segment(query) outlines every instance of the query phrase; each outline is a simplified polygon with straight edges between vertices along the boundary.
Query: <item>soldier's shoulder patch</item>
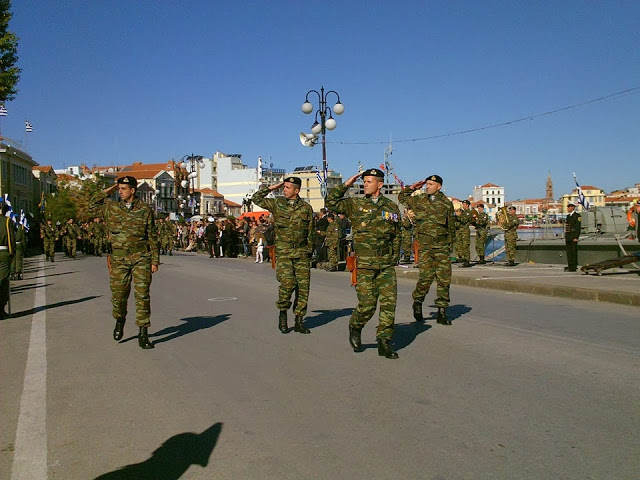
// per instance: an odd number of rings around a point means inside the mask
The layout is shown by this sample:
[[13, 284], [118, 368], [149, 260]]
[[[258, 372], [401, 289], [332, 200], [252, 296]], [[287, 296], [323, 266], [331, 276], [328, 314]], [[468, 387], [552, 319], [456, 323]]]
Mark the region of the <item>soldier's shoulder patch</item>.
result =
[[581, 216], [578, 216], [577, 219], [580, 223], [581, 221]]

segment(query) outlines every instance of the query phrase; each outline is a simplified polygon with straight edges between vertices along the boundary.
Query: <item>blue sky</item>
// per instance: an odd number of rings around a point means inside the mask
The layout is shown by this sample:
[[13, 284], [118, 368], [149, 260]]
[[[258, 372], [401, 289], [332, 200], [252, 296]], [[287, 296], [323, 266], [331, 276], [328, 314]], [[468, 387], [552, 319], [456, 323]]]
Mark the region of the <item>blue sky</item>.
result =
[[381, 165], [390, 135], [395, 143], [390, 159], [398, 177], [409, 183], [434, 173], [442, 175], [447, 194], [462, 197], [471, 193], [473, 186], [491, 182], [505, 186], [507, 199], [543, 197], [547, 171], [551, 171], [556, 198], [573, 187], [573, 171], [581, 182], [610, 190], [640, 183], [640, 89], [596, 103], [523, 122], [472, 133], [419, 141], [406, 140], [457, 132], [538, 114], [640, 86], [640, 2], [628, 1], [352, 1], [298, 2], [82, 0], [13, 0], [11, 28], [20, 38], [19, 52], [22, 75], [16, 99], [6, 105], [10, 116], [2, 118], [2, 135], [24, 142], [24, 119], [34, 124], [26, 147], [38, 163], [58, 167], [80, 164], [94, 165], [161, 162], [187, 154], [242, 153], [245, 163], [253, 165], [259, 155], [281, 169], [322, 163], [322, 147], [304, 148], [298, 141], [300, 131], [309, 131], [313, 118], [300, 110], [307, 90], [324, 88], [338, 91], [345, 109], [335, 130], [327, 134], [328, 164], [346, 177], [356, 172], [359, 160], [365, 167]]

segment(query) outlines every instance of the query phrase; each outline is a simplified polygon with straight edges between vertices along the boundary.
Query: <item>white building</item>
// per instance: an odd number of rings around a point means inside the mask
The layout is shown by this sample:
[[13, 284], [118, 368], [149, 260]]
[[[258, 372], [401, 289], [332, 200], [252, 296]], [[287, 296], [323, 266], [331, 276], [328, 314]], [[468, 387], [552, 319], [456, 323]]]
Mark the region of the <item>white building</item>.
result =
[[485, 203], [485, 205], [492, 205], [499, 208], [505, 205], [505, 188], [491, 183], [488, 183], [484, 185], [474, 187], [473, 192], [473, 201], [476, 202], [480, 201]]

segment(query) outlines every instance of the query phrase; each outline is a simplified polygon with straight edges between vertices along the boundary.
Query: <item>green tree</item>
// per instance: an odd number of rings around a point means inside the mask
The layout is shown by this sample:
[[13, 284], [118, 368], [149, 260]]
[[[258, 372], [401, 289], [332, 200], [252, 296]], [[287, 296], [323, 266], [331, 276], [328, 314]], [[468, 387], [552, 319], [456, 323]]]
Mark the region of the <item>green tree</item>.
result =
[[74, 182], [67, 182], [63, 181], [58, 184], [58, 190], [55, 195], [48, 195], [46, 198], [46, 215], [51, 217], [54, 223], [57, 221], [66, 222], [70, 217], [80, 222], [84, 222], [89, 220], [98, 215], [98, 213], [90, 210], [90, 205], [102, 194], [102, 190], [106, 187], [106, 183], [103, 178], [98, 177], [95, 179], [78, 180]]
[[11, 4], [10, 0], [0, 0], [0, 105], [9, 100], [13, 100], [17, 91], [16, 87], [20, 77], [21, 69], [15, 66], [18, 59], [17, 51], [18, 43], [18, 37], [8, 30], [8, 25], [12, 15], [10, 11]]

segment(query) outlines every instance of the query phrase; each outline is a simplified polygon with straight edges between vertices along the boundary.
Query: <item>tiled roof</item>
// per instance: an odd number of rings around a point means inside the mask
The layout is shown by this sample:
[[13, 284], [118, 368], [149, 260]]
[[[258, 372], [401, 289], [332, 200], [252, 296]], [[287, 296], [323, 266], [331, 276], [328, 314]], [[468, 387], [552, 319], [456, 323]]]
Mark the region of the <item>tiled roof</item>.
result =
[[167, 161], [169, 162], [160, 163], [144, 164], [140, 162], [137, 162], [131, 165], [125, 166], [121, 171], [130, 171], [128, 172], [143, 170], [154, 170], [152, 169], [171, 171], [173, 170], [173, 165], [171, 161]]
[[79, 181], [79, 179], [74, 176], [68, 174], [62, 173], [61, 174], [57, 174], [58, 180], [59, 181], [69, 181], [67, 182], [75, 181]]
[[503, 188], [499, 186], [492, 183], [488, 183], [486, 184], [481, 186], [481, 188]]
[[199, 192], [206, 195], [211, 195], [215, 197], [223, 197], [223, 195], [216, 191], [210, 188], [205, 188], [203, 189], [195, 189], [196, 192]]
[[226, 199], [225, 198], [224, 203], [225, 205], [231, 207], [241, 207], [241, 205]]
[[164, 170], [161, 168], [158, 169], [154, 168], [152, 169], [139, 170], [129, 171], [123, 170], [117, 173], [119, 179], [120, 178], [129, 175], [134, 176], [137, 180], [146, 179], [152, 179]]
[[32, 170], [37, 170], [42, 172], [47, 173], [53, 172], [53, 167], [51, 166], [34, 166], [33, 165]]

